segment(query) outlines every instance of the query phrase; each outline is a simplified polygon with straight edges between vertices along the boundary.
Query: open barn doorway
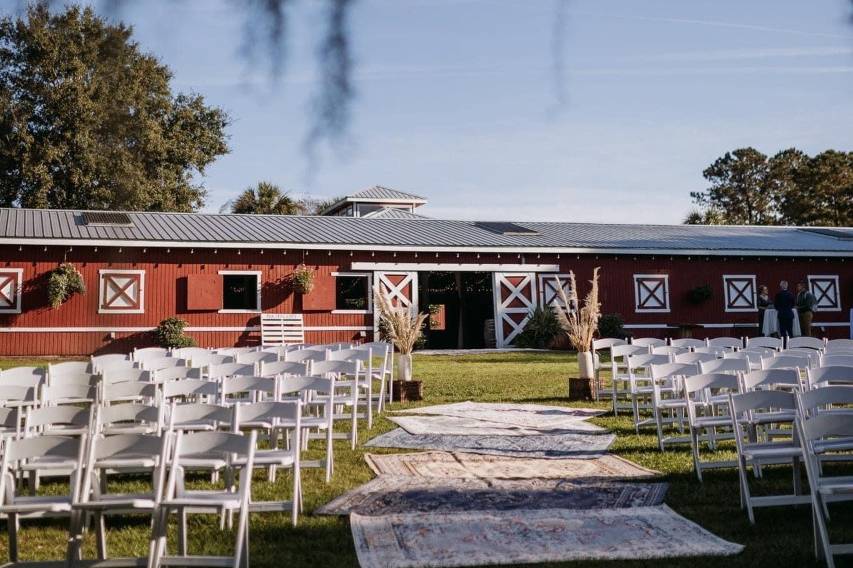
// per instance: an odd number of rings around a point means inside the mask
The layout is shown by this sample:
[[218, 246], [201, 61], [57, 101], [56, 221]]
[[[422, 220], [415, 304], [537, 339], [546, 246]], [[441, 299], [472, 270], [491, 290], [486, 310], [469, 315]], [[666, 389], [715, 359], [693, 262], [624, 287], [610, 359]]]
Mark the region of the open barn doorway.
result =
[[419, 288], [418, 294], [421, 310], [429, 310], [430, 314], [425, 335], [427, 349], [474, 349], [494, 345], [493, 326], [487, 323], [494, 319], [494, 311], [492, 274], [488, 272], [433, 272], [420, 272], [418, 276]]

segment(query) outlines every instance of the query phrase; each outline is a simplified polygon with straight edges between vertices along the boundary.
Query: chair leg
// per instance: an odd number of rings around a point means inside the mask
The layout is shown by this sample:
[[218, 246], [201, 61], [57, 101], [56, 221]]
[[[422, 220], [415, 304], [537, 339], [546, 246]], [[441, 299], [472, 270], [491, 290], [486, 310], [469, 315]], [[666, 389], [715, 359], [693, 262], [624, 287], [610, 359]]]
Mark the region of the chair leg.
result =
[[185, 507], [182, 507], [178, 509], [179, 515], [178, 535], [179, 547], [179, 554], [186, 557], [188, 553], [187, 536], [187, 515]]
[[9, 514], [7, 517], [7, 527], [9, 539], [9, 558], [11, 562], [18, 562], [18, 540], [17, 535], [19, 527], [19, 520], [17, 514]]
[[[834, 561], [828, 532], [828, 528], [826, 524], [826, 520], [819, 510], [815, 512], [816, 527], [819, 533], [821, 547], [821, 551], [824, 557], [827, 567], [828, 568], [834, 568]], [[821, 506], [825, 504], [819, 495], [814, 497], [813, 502], [816, 500], [821, 502]]]
[[105, 517], [103, 514], [97, 514], [96, 517], [97, 526], [96, 524], [97, 550], [98, 558], [103, 560], [107, 558], [106, 528]]
[[694, 467], [697, 477], [697, 478], [701, 483], [703, 481], [702, 476], [701, 465], [699, 453], [699, 431], [695, 429], [691, 428], [690, 431], [692, 451], [693, 455]]
[[248, 545], [249, 530], [248, 529], [248, 509], [241, 507], [239, 513], [238, 525], [236, 533], [235, 552], [235, 565], [248, 568], [249, 564]]
[[665, 451], [664, 437], [662, 419], [662, 411], [656, 408], [652, 410], [654, 411], [656, 425], [659, 447], [661, 452]]

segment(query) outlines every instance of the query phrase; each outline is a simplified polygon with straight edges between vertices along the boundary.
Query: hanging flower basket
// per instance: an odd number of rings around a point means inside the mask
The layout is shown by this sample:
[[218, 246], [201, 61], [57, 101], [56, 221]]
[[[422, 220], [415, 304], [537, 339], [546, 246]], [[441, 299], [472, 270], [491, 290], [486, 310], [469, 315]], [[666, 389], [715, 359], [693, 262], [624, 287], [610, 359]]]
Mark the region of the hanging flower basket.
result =
[[295, 269], [292, 275], [292, 287], [295, 292], [301, 294], [310, 294], [314, 287], [315, 272], [303, 264]]
[[48, 297], [51, 307], [55, 309], [59, 307], [73, 295], [78, 293], [85, 294], [86, 290], [82, 275], [72, 263], [63, 263], [50, 273], [48, 280]]

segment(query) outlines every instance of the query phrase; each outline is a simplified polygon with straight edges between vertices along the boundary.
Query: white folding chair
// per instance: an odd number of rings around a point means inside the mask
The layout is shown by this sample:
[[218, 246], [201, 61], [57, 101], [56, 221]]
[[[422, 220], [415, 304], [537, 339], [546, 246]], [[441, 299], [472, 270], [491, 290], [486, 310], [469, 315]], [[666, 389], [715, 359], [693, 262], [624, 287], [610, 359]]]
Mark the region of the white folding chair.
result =
[[152, 373], [139, 368], [112, 368], [103, 372], [101, 382], [102, 385], [107, 386], [123, 383], [148, 382], [152, 382]]
[[[366, 391], [365, 395], [366, 401], [364, 405], [367, 419], [368, 428], [372, 428], [373, 424], [373, 403], [376, 401], [378, 413], [382, 402], [382, 397], [380, 393], [377, 401], [373, 394], [373, 382], [377, 375], [373, 366], [373, 354], [371, 348], [366, 349], [348, 349], [330, 350], [327, 354], [327, 361], [335, 361], [360, 362], [363, 378], [360, 384]], [[384, 370], [379, 373], [381, 376]], [[314, 372], [313, 374], [322, 374]]]
[[214, 353], [218, 354], [231, 356], [236, 358], [237, 354], [249, 353], [253, 352], [260, 351], [261, 346], [245, 346], [241, 347], [235, 347], [214, 349]]
[[134, 349], [131, 355], [132, 360], [138, 363], [141, 363], [149, 359], [155, 359], [169, 356], [169, 349], [158, 347], [149, 347], [145, 348]]
[[832, 366], [840, 366], [853, 367], [853, 351], [849, 354], [838, 352], [833, 353], [820, 356], [819, 366], [823, 367]]
[[263, 351], [254, 351], [250, 352], [237, 353], [235, 356], [236, 362], [242, 364], [249, 364], [257, 366], [263, 362], [267, 362], [271, 363], [279, 360], [279, 356], [277, 354]]
[[686, 347], [682, 347], [667, 345], [662, 346], [657, 346], [651, 347], [651, 354], [663, 354], [668, 355], [673, 358], [678, 355], [688, 353], [690, 352], [690, 348]]
[[[10, 561], [15, 563], [19, 562], [18, 532], [21, 519], [69, 518], [69, 537], [67, 543], [66, 562], [70, 563], [77, 553], [74, 540], [70, 536], [78, 533], [79, 516], [75, 514], [72, 505], [78, 500], [80, 492], [80, 475], [76, 465], [82, 462], [86, 443], [84, 438], [57, 436], [44, 436], [31, 438], [3, 440], [0, 456], [0, 514], [5, 515], [9, 539], [8, 548]], [[37, 458], [42, 461], [47, 460], [74, 464], [69, 471], [70, 480], [65, 494], [39, 495], [18, 495], [15, 481], [19, 476], [19, 466]]]
[[350, 424], [351, 449], [355, 449], [357, 442], [358, 432], [357, 419], [367, 417], [358, 411], [360, 406], [366, 406], [370, 410], [370, 401], [362, 395], [362, 391], [366, 389], [365, 369], [360, 361], [320, 361], [312, 363], [312, 374], [328, 378], [333, 376], [336, 380], [335, 389], [348, 389], [348, 393], [336, 397], [336, 402], [341, 408], [349, 406], [349, 413], [335, 411], [335, 418], [341, 420], [348, 420]]
[[308, 375], [308, 362], [302, 362], [276, 361], [278, 362], [266, 363], [262, 362], [260, 366], [259, 375], [265, 377], [272, 377], [292, 375], [297, 376]]
[[[802, 437], [803, 453], [810, 487], [815, 538], [815, 551], [818, 558], [824, 558], [828, 568], [835, 568], [834, 555], [853, 554], [853, 543], [835, 544], [831, 542], [828, 528], [829, 518], [829, 504], [833, 502], [853, 500], [853, 476], [833, 475], [834, 470], [821, 467], [821, 457], [828, 452], [850, 455], [853, 450], [853, 414], [841, 413], [820, 413], [815, 416], [800, 420], [798, 426]], [[806, 393], [799, 393], [801, 397]], [[840, 444], [834, 442], [841, 440]]]
[[175, 398], [185, 402], [204, 402], [217, 400], [219, 393], [219, 382], [202, 379], [176, 379], [161, 384], [161, 391], [163, 399], [166, 403], [171, 403]]
[[811, 364], [810, 360], [806, 357], [779, 354], [778, 356], [763, 358], [761, 360], [761, 366], [762, 370], [775, 369], [796, 369], [804, 371], [810, 368]]
[[820, 351], [824, 349], [826, 345], [825, 341], [818, 338], [806, 336], [799, 337], [791, 337], [786, 340], [786, 349], [791, 349], [806, 348]]
[[779, 351], [784, 347], [783, 340], [780, 338], [762, 336], [757, 337], [751, 337], [746, 339], [746, 347], [749, 348], [757, 347], [762, 348], [771, 349], [775, 351]]
[[223, 379], [219, 388], [219, 405], [228, 406], [237, 403], [251, 403], [276, 400], [277, 394], [277, 384], [275, 378], [251, 376], [234, 376]]
[[23, 366], [6, 369], [0, 371], [0, 385], [9, 386], [24, 386], [38, 388], [47, 383], [46, 369], [41, 367], [29, 366]]
[[162, 384], [176, 380], [191, 379], [201, 379], [204, 373], [202, 369], [193, 367], [183, 366], [170, 367], [157, 370], [151, 372], [151, 381], [158, 384]]
[[233, 423], [233, 408], [209, 403], [191, 403], [179, 404], [171, 402], [166, 423], [169, 432], [184, 432], [230, 430]]
[[159, 396], [160, 392], [157, 384], [149, 382], [138, 381], [136, 382], [126, 382], [111, 384], [102, 384], [98, 399], [99, 403], [103, 406], [109, 406], [115, 403], [124, 402], [131, 402], [152, 405], [159, 403]]
[[[754, 508], [802, 504], [810, 502], [810, 496], [802, 494], [800, 478], [800, 462], [802, 458], [802, 450], [792, 428], [785, 430], [788, 435], [784, 438], [773, 437], [764, 439], [758, 439], [759, 430], [768, 425], [793, 425], [796, 419], [797, 402], [793, 392], [763, 390], [730, 395], [729, 412], [737, 446], [741, 507], [746, 508], [750, 523], [755, 524]], [[793, 494], [753, 496], [748, 481], [748, 468], [752, 467], [756, 477], [760, 476], [760, 466], [787, 463], [792, 464], [793, 482]]]
[[111, 436], [129, 434], [152, 434], [159, 435], [163, 429], [165, 420], [164, 405], [153, 406], [134, 402], [101, 407], [97, 414], [95, 431], [100, 434]]
[[377, 400], [377, 412], [381, 413], [384, 409], [386, 400], [390, 403], [393, 399], [393, 344], [381, 341], [375, 341], [354, 347], [354, 349], [361, 351], [369, 350], [373, 358], [379, 359], [379, 366], [374, 365], [372, 371], [372, 377], [380, 382], [378, 394], [373, 397]]
[[233, 362], [235, 363], [227, 363], [216, 365], [208, 365], [206, 376], [211, 379], [221, 379], [226, 377], [243, 376], [256, 376], [256, 372], [255, 365], [251, 364], [244, 364]]
[[706, 347], [708, 342], [695, 338], [677, 338], [670, 341], [670, 345], [674, 347], [678, 347], [689, 348], [689, 349]]
[[758, 390], [778, 390], [797, 391], [802, 389], [802, 383], [797, 369], [772, 369], [770, 370], [756, 370], [746, 373], [741, 376], [741, 385], [743, 393]]
[[718, 360], [717, 354], [712, 353], [695, 351], [695, 352], [682, 353], [674, 357], [674, 362], [679, 363], [704, 363]]
[[748, 360], [733, 358], [723, 358], [699, 363], [699, 368], [701, 373], [721, 373], [732, 374], [745, 373], [750, 371], [750, 366]]
[[705, 373], [684, 378], [684, 392], [687, 405], [691, 445], [695, 472], [699, 481], [702, 481], [702, 471], [706, 469], [732, 467], [736, 467], [736, 463], [728, 460], [710, 461], [701, 461], [701, 444], [703, 432], [711, 449], [716, 449], [716, 440], [721, 438], [717, 428], [731, 429], [732, 418], [728, 415], [729, 395], [739, 391], [739, 379], [736, 375], [721, 373]]
[[[245, 436], [238, 434], [222, 432], [199, 432], [188, 434], [179, 432], [175, 440], [173, 458], [169, 465], [169, 475], [164, 497], [157, 508], [157, 517], [154, 524], [151, 568], [158, 568], [163, 565], [246, 567], [250, 566], [248, 544], [251, 485], [256, 443], [256, 433], [252, 432]], [[238, 522], [235, 534], [234, 556], [230, 557], [189, 557], [187, 543], [187, 513], [217, 514], [223, 517], [238, 512]], [[184, 479], [185, 470], [192, 468], [194, 458], [208, 459], [212, 455], [230, 465], [235, 474], [239, 470], [239, 485], [227, 484], [224, 490], [191, 490], [187, 488]], [[178, 513], [178, 556], [166, 556], [169, 514], [173, 511]], [[232, 465], [236, 456], [242, 456], [242, 464], [238, 467]]]
[[792, 349], [787, 349], [781, 352], [781, 356], [791, 356], [802, 357], [808, 359], [808, 367], [816, 367], [820, 366], [821, 356], [821, 352], [808, 348], [790, 348]]
[[235, 362], [235, 357], [230, 355], [217, 354], [207, 350], [205, 353], [195, 353], [189, 358], [190, 366], [199, 369], [206, 374], [207, 370], [210, 366], [216, 366]]
[[601, 360], [601, 352], [606, 351], [609, 353], [611, 348], [615, 346], [626, 345], [628, 344], [626, 340], [618, 338], [602, 338], [593, 340], [592, 349], [596, 385], [595, 394], [597, 401], [603, 388], [601, 377], [601, 371], [602, 367]]
[[184, 359], [190, 361], [190, 366], [196, 366], [194, 359], [198, 357], [201, 358], [205, 358], [213, 353], [212, 351], [206, 348], [198, 347], [185, 347], [183, 348], [176, 348], [171, 351], [171, 355], [174, 357]]
[[187, 367], [189, 362], [185, 359], [168, 356], [163, 357], [149, 357], [140, 362], [141, 368], [154, 372], [165, 369], [177, 367]]
[[839, 352], [840, 353], [848, 353], [853, 352], [853, 339], [833, 339], [827, 341], [824, 349], [827, 354]]
[[726, 337], [718, 337], [714, 338], [707, 339], [707, 347], [722, 348], [729, 351], [742, 349], [744, 346], [742, 338]]
[[631, 400], [630, 377], [627, 368], [627, 357], [631, 355], [646, 354], [650, 353], [649, 347], [645, 345], [616, 345], [611, 348], [611, 396], [614, 415], [618, 415], [619, 410], [625, 409], [633, 412], [633, 405]]
[[807, 383], [808, 389], [812, 389], [829, 385], [853, 385], [853, 367], [837, 366], [829, 366], [827, 367], [821, 367], [813, 369], [807, 369]]
[[87, 375], [99, 375], [93, 370], [92, 361], [68, 361], [59, 363], [49, 363], [47, 369], [47, 384], [56, 384], [56, 381], [65, 380], [68, 376], [72, 377], [75, 382], [79, 382], [79, 377]]
[[334, 374], [330, 378], [290, 376], [279, 378], [279, 392], [282, 397], [288, 399], [292, 396], [302, 401], [304, 412], [302, 418], [302, 426], [305, 431], [302, 437], [306, 450], [311, 439], [323, 439], [326, 446], [324, 460], [301, 460], [302, 468], [325, 468], [325, 481], [330, 482], [334, 469], [333, 446], [333, 439], [337, 437], [349, 439], [348, 435], [342, 432], [335, 434], [333, 424], [336, 406], [335, 393], [336, 386]]
[[654, 418], [642, 420], [640, 414], [641, 410], [651, 411], [653, 407], [652, 401], [653, 395], [652, 379], [650, 370], [652, 365], [670, 363], [670, 355], [642, 353], [634, 355], [628, 355], [626, 365], [628, 373], [630, 395], [632, 404], [635, 430], [639, 435], [639, 428], [643, 425], [654, 422]]
[[658, 338], [630, 338], [630, 344], [637, 346], [645, 346], [651, 348], [653, 347], [664, 346], [667, 344], [666, 340]]
[[107, 368], [131, 368], [136, 365], [128, 354], [105, 354], [103, 355], [90, 356], [90, 361], [92, 372], [101, 373]]
[[668, 363], [659, 365], [652, 365], [651, 369], [653, 392], [653, 410], [656, 426], [658, 441], [660, 450], [664, 452], [666, 444], [689, 442], [689, 437], [681, 436], [666, 436], [664, 432], [664, 425], [677, 426], [682, 433], [686, 417], [687, 402], [683, 395], [683, 377], [699, 374], [698, 364]]

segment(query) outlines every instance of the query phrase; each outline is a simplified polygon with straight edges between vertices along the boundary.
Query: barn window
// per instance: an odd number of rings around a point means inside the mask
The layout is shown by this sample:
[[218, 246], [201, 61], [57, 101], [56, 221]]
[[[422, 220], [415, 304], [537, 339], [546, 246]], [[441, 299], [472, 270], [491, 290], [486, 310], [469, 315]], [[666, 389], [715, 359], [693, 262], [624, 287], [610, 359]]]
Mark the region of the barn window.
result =
[[634, 274], [635, 301], [635, 312], [642, 313], [670, 312], [670, 305], [668, 281], [668, 275], [656, 274]]
[[130, 314], [144, 312], [144, 284], [145, 270], [137, 270], [103, 269], [99, 271], [99, 313]]
[[372, 288], [370, 275], [366, 273], [332, 273], [335, 278], [335, 312], [351, 312], [366, 313], [371, 311], [372, 307]]
[[566, 307], [559, 292], [560, 286], [568, 298], [570, 291], [570, 282], [568, 274], [541, 274], [539, 278], [540, 306], [551, 306], [555, 304], [564, 308]]
[[21, 313], [21, 301], [22, 269], [4, 269], [0, 271], [0, 313]]
[[222, 277], [223, 292], [222, 297], [222, 308], [219, 312], [256, 312], [261, 311], [261, 271], [220, 271], [219, 273]]
[[723, 281], [725, 296], [725, 312], [752, 312], [757, 311], [756, 279], [755, 275], [723, 275]]
[[816, 310], [820, 311], [841, 311], [842, 308], [839, 291], [839, 277], [836, 275], [808, 275], [808, 281], [809, 289], [815, 297], [817, 302]]

